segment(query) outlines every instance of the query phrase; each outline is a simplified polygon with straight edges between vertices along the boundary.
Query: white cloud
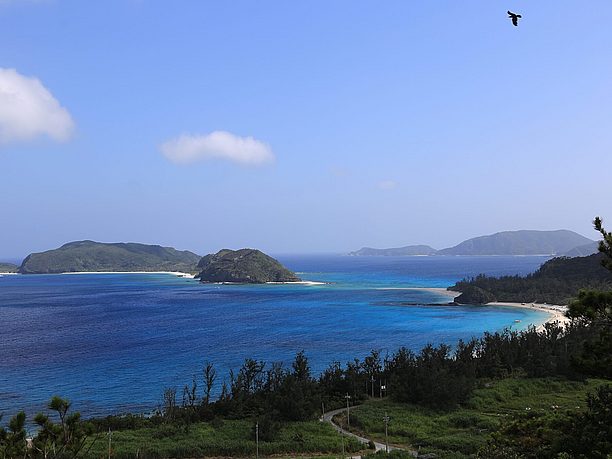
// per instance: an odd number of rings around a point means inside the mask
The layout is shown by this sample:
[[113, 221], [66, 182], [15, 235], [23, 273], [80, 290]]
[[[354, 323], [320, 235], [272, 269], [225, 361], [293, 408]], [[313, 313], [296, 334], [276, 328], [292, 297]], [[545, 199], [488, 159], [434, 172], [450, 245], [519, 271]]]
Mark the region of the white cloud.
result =
[[57, 141], [66, 141], [70, 136], [74, 128], [74, 124], [70, 115], [44, 86], [38, 79], [21, 75], [16, 70], [0, 68], [0, 144], [18, 141], [27, 141], [42, 135], [46, 135]]
[[251, 137], [240, 137], [225, 131], [215, 131], [206, 135], [183, 135], [163, 143], [160, 147], [161, 152], [171, 161], [181, 164], [187, 164], [205, 160], [221, 159], [247, 166], [256, 166], [273, 162], [275, 158], [271, 148], [266, 144]]
[[392, 180], [385, 180], [378, 183], [378, 187], [382, 190], [392, 190], [397, 188], [398, 184], [398, 183]]

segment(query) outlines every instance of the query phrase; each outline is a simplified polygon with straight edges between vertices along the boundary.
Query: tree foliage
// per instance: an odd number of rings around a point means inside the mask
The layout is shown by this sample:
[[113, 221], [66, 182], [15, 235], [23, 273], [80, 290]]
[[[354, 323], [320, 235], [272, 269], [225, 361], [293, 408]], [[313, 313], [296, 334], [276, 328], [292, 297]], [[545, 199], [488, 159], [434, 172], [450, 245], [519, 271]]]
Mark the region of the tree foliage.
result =
[[[25, 412], [20, 412], [9, 421], [8, 428], [0, 428], [0, 456], [7, 459], [17, 458], [26, 459], [30, 458], [35, 459], [70, 459], [79, 457], [89, 447], [94, 443], [90, 438], [93, 432], [92, 424], [82, 422], [80, 412], [69, 413], [71, 405], [69, 401], [56, 396], [49, 401], [48, 408], [53, 415], [38, 413], [33, 420], [38, 428], [37, 434], [28, 440], [25, 428], [26, 418]], [[59, 422], [52, 420], [56, 418]]]
[[603, 266], [612, 271], [612, 233], [606, 231], [603, 225], [602, 219], [600, 217], [596, 217], [593, 223], [596, 230], [602, 235], [602, 239], [599, 243], [599, 251], [607, 257], [602, 260]]

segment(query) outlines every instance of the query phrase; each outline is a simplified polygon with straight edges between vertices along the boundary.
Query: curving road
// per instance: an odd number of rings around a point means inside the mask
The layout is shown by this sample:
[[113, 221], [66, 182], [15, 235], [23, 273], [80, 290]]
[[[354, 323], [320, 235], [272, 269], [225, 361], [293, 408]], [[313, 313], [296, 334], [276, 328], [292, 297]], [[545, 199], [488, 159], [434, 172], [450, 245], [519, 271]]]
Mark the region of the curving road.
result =
[[[359, 436], [344, 429], [338, 425], [333, 422], [333, 417], [343, 412], [347, 411], [347, 407], [327, 412], [323, 416], [319, 417], [321, 422], [326, 422], [332, 425], [335, 430], [344, 435], [355, 439], [361, 443], [367, 445], [370, 441], [370, 439], [363, 437]], [[375, 447], [375, 451], [385, 451], [386, 449], [385, 444], [377, 442], [373, 440]], [[389, 444], [389, 451], [397, 450], [401, 450], [401, 448], [395, 447]], [[419, 454], [415, 451], [409, 451], [415, 458]]]

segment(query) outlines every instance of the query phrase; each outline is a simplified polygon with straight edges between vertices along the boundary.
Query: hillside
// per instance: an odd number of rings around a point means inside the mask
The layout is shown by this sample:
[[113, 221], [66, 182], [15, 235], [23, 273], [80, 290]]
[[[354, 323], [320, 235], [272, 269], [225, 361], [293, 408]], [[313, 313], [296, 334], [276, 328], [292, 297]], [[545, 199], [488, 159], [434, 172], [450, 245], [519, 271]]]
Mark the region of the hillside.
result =
[[24, 260], [18, 271], [24, 274], [42, 274], [67, 272], [134, 271], [179, 271], [194, 272], [200, 256], [188, 251], [178, 251], [174, 248], [134, 243], [102, 243], [90, 241], [79, 241], [66, 244], [57, 249], [31, 254]]
[[19, 268], [17, 265], [10, 263], [0, 263], [0, 273], [13, 273], [17, 272]]
[[448, 289], [463, 292], [454, 300], [458, 303], [467, 304], [481, 304], [494, 301], [505, 302], [521, 302], [528, 303], [533, 302], [557, 304], [567, 304], [574, 297], [580, 289], [587, 288], [606, 290], [612, 290], [612, 273], [601, 266], [602, 255], [595, 254], [587, 257], [567, 258], [563, 257], [550, 260], [543, 264], [536, 272], [525, 277], [515, 276], [507, 276], [496, 278], [481, 275], [473, 279], [461, 281]]
[[412, 245], [404, 247], [381, 249], [372, 248], [368, 247], [364, 247], [347, 255], [351, 256], [414, 256], [433, 255], [437, 253], [437, 250], [427, 245]]
[[507, 231], [485, 236], [478, 237], [467, 240], [453, 247], [438, 251], [438, 255], [550, 255], [563, 254], [577, 247], [583, 246], [593, 242], [593, 241], [572, 231], [567, 230], [545, 231], [521, 230], [519, 231]]
[[564, 253], [563, 256], [572, 257], [583, 257], [598, 253], [599, 242], [593, 240], [593, 242], [580, 246], [574, 248]]
[[224, 282], [247, 283], [286, 282], [301, 281], [298, 277], [273, 258], [256, 249], [245, 249], [235, 250], [223, 249], [216, 253], [204, 256], [198, 264], [198, 268], [202, 271], [195, 277], [204, 282]]

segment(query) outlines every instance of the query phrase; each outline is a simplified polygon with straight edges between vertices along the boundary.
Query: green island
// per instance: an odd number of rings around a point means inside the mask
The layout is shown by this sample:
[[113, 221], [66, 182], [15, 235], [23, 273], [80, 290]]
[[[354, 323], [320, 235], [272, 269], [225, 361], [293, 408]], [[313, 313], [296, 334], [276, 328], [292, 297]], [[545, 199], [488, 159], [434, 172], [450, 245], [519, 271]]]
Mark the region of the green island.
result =
[[196, 277], [203, 282], [252, 283], [285, 282], [297, 282], [301, 280], [292, 272], [286, 268], [273, 258], [258, 250], [245, 248], [238, 250], [223, 249], [216, 253], [204, 256], [199, 262], [197, 267], [200, 272]]
[[17, 265], [10, 263], [0, 263], [0, 273], [17, 273], [19, 268]]
[[179, 251], [173, 248], [135, 243], [103, 243], [91, 241], [78, 241], [65, 244], [59, 248], [39, 253], [33, 253], [27, 256], [18, 270], [23, 274], [51, 274], [69, 272], [119, 272], [142, 271], [163, 271], [194, 272], [200, 256], [188, 251]]
[[301, 279], [273, 258], [256, 249], [224, 250], [202, 257], [190, 251], [179, 251], [171, 247], [133, 243], [102, 243], [90, 241], [78, 241], [68, 243], [57, 249], [31, 254], [25, 259], [20, 267], [7, 264], [0, 265], [0, 272], [18, 272], [22, 274], [48, 274], [90, 272], [169, 272], [191, 273], [203, 282], [244, 283], [296, 282]]
[[[588, 458], [609, 459], [612, 447], [612, 290], [591, 290], [576, 279], [577, 290], [568, 308], [569, 324], [547, 323], [541, 331], [533, 327], [521, 332], [505, 330], [454, 344], [429, 345], [417, 352], [402, 347], [390, 355], [374, 349], [368, 356], [345, 363], [334, 362], [318, 376], [312, 374], [307, 356], [300, 351], [290, 365], [248, 359], [225, 380], [218, 375], [213, 362], [206, 362], [199, 372], [181, 388], [160, 388], [160, 407], [151, 415], [127, 414], [95, 419], [82, 419], [79, 413], [71, 413], [69, 401], [56, 396], [48, 404], [49, 415], [41, 413], [29, 418], [24, 412], [16, 413], [0, 430], [0, 453], [3, 458], [139, 458], [252, 457], [344, 457], [348, 455], [463, 459], [468, 458], [504, 459], [517, 458]], [[584, 263], [595, 263], [612, 279], [612, 234], [604, 230], [598, 218], [594, 224], [603, 236], [599, 255]], [[576, 271], [561, 268], [556, 274], [568, 282]], [[35, 426], [32, 436], [28, 436], [27, 426]]]

